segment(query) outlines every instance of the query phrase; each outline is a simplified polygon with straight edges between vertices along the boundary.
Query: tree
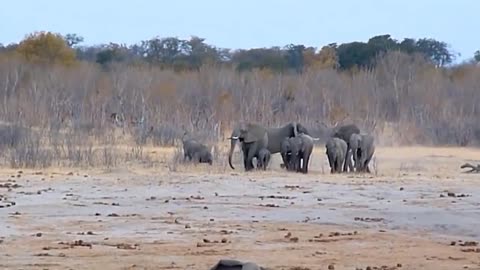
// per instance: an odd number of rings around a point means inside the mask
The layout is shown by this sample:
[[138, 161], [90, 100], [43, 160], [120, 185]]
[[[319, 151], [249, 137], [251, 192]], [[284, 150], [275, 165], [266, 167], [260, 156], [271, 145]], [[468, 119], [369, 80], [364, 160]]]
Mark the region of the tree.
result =
[[431, 39], [424, 38], [420, 39], [416, 42], [416, 49], [427, 57], [438, 66], [443, 66], [452, 63], [454, 59], [454, 54], [448, 50], [448, 45], [444, 42], [438, 41]]
[[187, 49], [187, 56], [186, 58], [188, 62], [190, 69], [199, 69], [203, 64], [210, 63], [214, 63], [220, 61], [219, 55], [215, 47], [212, 46], [205, 43], [205, 39], [194, 36], [190, 40], [185, 42]]
[[318, 61], [320, 65], [320, 67], [325, 68], [337, 68], [338, 66], [338, 58], [336, 50], [336, 44], [330, 44], [330, 45], [322, 47], [318, 55]]
[[150, 62], [155, 63], [159, 63], [171, 66], [174, 64], [175, 60], [178, 60], [180, 56], [184, 56], [186, 53], [186, 42], [177, 38], [173, 37], [165, 38], [158, 38], [158, 37], [146, 41], [142, 41], [142, 46], [144, 51], [144, 55], [146, 59]]
[[16, 51], [27, 60], [31, 62], [45, 64], [57, 64], [70, 65], [75, 62], [75, 53], [74, 49], [70, 48], [67, 43], [61, 35], [49, 32], [37, 32], [30, 34], [18, 44]]
[[416, 52], [417, 51], [416, 42], [414, 39], [409, 38], [405, 38], [398, 46], [400, 50], [408, 54], [412, 54]]
[[480, 62], [480, 50], [477, 50], [474, 54], [474, 59], [476, 62]]
[[396, 49], [398, 46], [398, 44], [396, 40], [392, 39], [390, 35], [388, 34], [384, 34], [386, 35], [381, 35], [370, 38], [367, 43], [375, 53], [376, 54], [380, 53], [384, 53], [388, 51]]
[[128, 57], [128, 49], [125, 45], [121, 45], [114, 43], [110, 43], [110, 44], [105, 47], [107, 48], [105, 48], [96, 54], [96, 62], [104, 67], [110, 63], [115, 62], [120, 62], [125, 61]]
[[84, 41], [84, 38], [76, 34], [69, 34], [71, 33], [67, 34], [63, 37], [64, 39], [67, 43], [69, 47], [73, 47], [72, 48], [81, 43]]
[[352, 42], [348, 43], [342, 44], [337, 48], [338, 62], [341, 69], [349, 69], [355, 67], [371, 67], [374, 63], [374, 58], [376, 54], [375, 50], [371, 46], [366, 43], [360, 42]]
[[247, 50], [239, 50], [235, 51], [232, 55], [232, 61], [235, 65], [238, 71], [244, 71], [254, 69], [256, 68], [261, 69], [267, 68], [276, 71], [282, 71], [286, 70], [288, 66], [287, 59], [285, 56], [284, 51], [277, 47], [273, 47], [269, 48], [259, 48]]
[[297, 72], [297, 73], [301, 73], [303, 72], [304, 64], [304, 52], [307, 48], [303, 45], [298, 45], [290, 44], [285, 47], [286, 61], [289, 69], [291, 69]]

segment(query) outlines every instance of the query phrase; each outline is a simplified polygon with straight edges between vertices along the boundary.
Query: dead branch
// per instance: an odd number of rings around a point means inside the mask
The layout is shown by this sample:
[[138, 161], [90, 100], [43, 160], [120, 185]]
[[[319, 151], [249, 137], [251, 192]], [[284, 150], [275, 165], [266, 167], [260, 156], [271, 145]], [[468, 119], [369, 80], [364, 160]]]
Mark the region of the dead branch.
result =
[[461, 169], [469, 168], [472, 170], [466, 171], [464, 172], [466, 173], [480, 173], [480, 164], [479, 164], [476, 166], [473, 165], [469, 163], [466, 163], [461, 166]]

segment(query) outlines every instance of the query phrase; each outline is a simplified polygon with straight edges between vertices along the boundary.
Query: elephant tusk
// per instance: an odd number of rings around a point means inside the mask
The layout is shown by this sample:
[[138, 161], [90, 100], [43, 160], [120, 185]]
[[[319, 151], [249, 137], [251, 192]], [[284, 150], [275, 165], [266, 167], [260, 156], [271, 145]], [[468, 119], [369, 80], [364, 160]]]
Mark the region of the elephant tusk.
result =
[[233, 137], [233, 135], [230, 139], [234, 140], [238, 140], [240, 138], [237, 136]]
[[321, 139], [319, 138], [313, 138], [312, 137], [313, 141], [319, 141]]

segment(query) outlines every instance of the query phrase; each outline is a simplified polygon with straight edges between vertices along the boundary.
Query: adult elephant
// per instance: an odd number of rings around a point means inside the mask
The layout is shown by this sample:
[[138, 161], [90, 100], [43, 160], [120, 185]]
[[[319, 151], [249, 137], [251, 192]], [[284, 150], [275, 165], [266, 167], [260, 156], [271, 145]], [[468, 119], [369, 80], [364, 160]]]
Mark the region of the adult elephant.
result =
[[339, 138], [333, 137], [327, 141], [325, 146], [326, 150], [326, 153], [331, 170], [331, 173], [340, 173], [344, 170], [342, 169], [344, 162], [345, 158], [347, 154], [347, 143], [343, 140]]
[[281, 127], [273, 128], [267, 128], [259, 124], [253, 123], [245, 123], [241, 124], [233, 130], [230, 138], [231, 142], [231, 146], [228, 158], [229, 164], [232, 169], [235, 169], [232, 163], [232, 155], [237, 141], [241, 142], [244, 160], [244, 166], [246, 171], [253, 169], [253, 164], [252, 160], [254, 157], [258, 157], [258, 151], [265, 147], [268, 149], [271, 154], [280, 153], [282, 143], [285, 138], [296, 137], [300, 133], [309, 134], [307, 129], [302, 125], [295, 122], [291, 122]]
[[370, 170], [368, 166], [372, 158], [375, 151], [374, 137], [369, 134], [352, 134], [349, 141], [352, 149], [354, 162], [355, 162], [355, 168], [357, 172], [365, 172], [370, 173]]
[[311, 136], [301, 133], [296, 137], [286, 138], [282, 143], [282, 148], [281, 152], [284, 163], [287, 170], [305, 173], [308, 173], [308, 168], [310, 157], [313, 151], [314, 140]]
[[346, 172], [348, 168], [351, 171], [355, 170], [354, 169], [351, 160], [352, 158], [350, 142], [350, 137], [354, 134], [360, 134], [360, 129], [354, 124], [346, 124], [348, 125], [339, 126], [334, 128], [333, 131], [333, 137], [335, 137], [341, 139], [347, 143], [347, 154], [344, 161], [343, 167], [343, 171]]

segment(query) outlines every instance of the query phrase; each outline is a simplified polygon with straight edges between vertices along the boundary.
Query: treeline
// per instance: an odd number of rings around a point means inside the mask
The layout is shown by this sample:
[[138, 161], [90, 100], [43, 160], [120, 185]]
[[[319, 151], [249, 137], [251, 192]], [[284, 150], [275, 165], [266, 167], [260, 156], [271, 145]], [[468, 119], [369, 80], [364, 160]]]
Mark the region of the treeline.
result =
[[[156, 37], [131, 45], [113, 43], [89, 46], [83, 45], [83, 38], [75, 34], [62, 35], [48, 32], [38, 32], [28, 35], [20, 44], [11, 44], [7, 46], [0, 46], [0, 51], [15, 51], [32, 60], [55, 62], [62, 62], [66, 64], [71, 64], [73, 60], [93, 62], [105, 67], [115, 63], [123, 63], [131, 65], [146, 63], [160, 67], [177, 71], [198, 70], [202, 65], [232, 66], [238, 71], [244, 71], [256, 69], [268, 69], [278, 72], [292, 71], [300, 73], [309, 68], [330, 68], [344, 70], [367, 68], [374, 68], [378, 57], [390, 51], [398, 51], [411, 55], [419, 55], [434, 65], [442, 67], [451, 64], [455, 59], [455, 55], [446, 43], [429, 38], [416, 39], [406, 38], [399, 42], [388, 35], [381, 35], [370, 38], [367, 42], [354, 42], [339, 44], [334, 43], [318, 48], [292, 44], [280, 47], [232, 50], [216, 47], [206, 43], [205, 39], [194, 36], [187, 40], [171, 37], [162, 38]], [[480, 60], [480, 52], [476, 52], [473, 59]]]
[[[474, 61], [451, 66], [454, 56], [445, 43], [428, 39], [395, 41], [388, 35], [374, 37], [367, 41], [325, 46], [319, 50], [298, 45], [282, 47], [231, 51], [209, 45], [199, 38], [184, 40], [173, 38], [157, 38], [129, 46], [114, 44], [95, 46], [82, 46], [82, 37], [42, 32], [29, 35], [21, 42], [0, 47], [0, 161], [7, 161], [13, 166], [44, 166], [68, 164], [72, 165], [115, 164], [120, 156], [114, 153], [125, 142], [141, 147], [147, 143], [158, 145], [172, 145], [187, 130], [211, 144], [223, 144], [230, 129], [239, 121], [255, 121], [270, 126], [279, 126], [291, 121], [299, 121], [309, 128], [316, 137], [326, 133], [327, 127], [340, 122], [354, 122], [363, 130], [375, 133], [378, 144], [480, 145], [480, 66]], [[136, 147], [132, 153], [122, 154], [126, 159], [137, 160], [143, 155]], [[224, 153], [216, 152], [219, 159], [224, 159]]]

